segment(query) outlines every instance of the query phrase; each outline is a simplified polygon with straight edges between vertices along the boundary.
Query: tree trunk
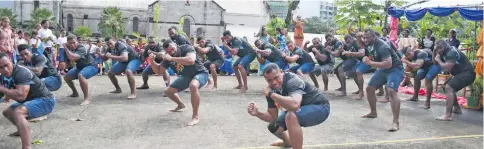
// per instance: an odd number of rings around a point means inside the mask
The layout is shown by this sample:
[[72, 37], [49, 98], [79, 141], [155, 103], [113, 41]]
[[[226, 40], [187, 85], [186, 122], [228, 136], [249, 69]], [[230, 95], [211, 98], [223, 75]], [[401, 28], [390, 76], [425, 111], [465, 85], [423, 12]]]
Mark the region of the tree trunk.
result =
[[385, 13], [384, 23], [383, 27], [386, 28], [387, 28], [388, 16], [388, 9], [390, 5], [390, 1], [388, 0], [386, 0], [385, 2], [385, 6], [384, 15]]
[[298, 5], [300, 2], [299, 0], [295, 0], [290, 3], [288, 8], [288, 12], [285, 19], [285, 23], [286, 27], [289, 27], [291, 25], [292, 21], [292, 10], [293, 12], [296, 8], [297, 10]]
[[113, 36], [112, 36], [114, 40], [118, 40], [116, 38], [116, 33], [117, 35], [116, 31], [117, 32], [115, 28], [113, 26], [112, 30], [113, 34]]

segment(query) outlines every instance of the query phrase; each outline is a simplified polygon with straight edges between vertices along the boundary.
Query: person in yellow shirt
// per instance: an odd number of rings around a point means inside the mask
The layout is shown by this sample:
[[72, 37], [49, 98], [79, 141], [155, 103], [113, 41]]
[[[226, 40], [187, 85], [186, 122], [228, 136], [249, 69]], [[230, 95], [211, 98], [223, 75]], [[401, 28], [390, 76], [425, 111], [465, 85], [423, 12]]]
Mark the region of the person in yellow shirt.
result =
[[[476, 65], [475, 71], [477, 76], [483, 76], [483, 71], [484, 67], [483, 62], [484, 51], [483, 46], [484, 41], [483, 40], [483, 31], [484, 27], [482, 27], [480, 32], [477, 38], [477, 42], [479, 46], [479, 48], [476, 54], [476, 56], [478, 59], [478, 61]], [[482, 23], [484, 24], [484, 20]]]

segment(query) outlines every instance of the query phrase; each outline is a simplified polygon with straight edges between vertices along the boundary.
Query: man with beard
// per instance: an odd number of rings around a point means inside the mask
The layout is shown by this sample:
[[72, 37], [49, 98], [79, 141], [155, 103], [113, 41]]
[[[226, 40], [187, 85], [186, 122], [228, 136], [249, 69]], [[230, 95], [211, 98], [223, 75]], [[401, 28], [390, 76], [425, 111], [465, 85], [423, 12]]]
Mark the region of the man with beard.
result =
[[466, 55], [462, 52], [456, 49], [444, 40], [438, 40], [436, 44], [435, 50], [437, 50], [437, 54], [435, 57], [436, 64], [438, 64], [444, 72], [449, 72], [453, 76], [447, 81], [449, 82], [445, 85], [446, 97], [446, 108], [445, 115], [438, 118], [436, 120], [445, 121], [451, 121], [452, 113], [461, 114], [462, 112], [457, 100], [456, 92], [460, 90], [473, 83], [475, 79], [476, 75], [473, 67]]
[[127, 98], [130, 100], [136, 98], [136, 92], [134, 74], [138, 68], [141, 62], [138, 55], [131, 47], [120, 41], [116, 41], [110, 37], [106, 37], [105, 40], [107, 47], [106, 54], [98, 53], [104, 60], [110, 59], [118, 62], [113, 65], [108, 73], [108, 76], [115, 88], [115, 90], [110, 92], [115, 94], [122, 93], [122, 90], [119, 85], [116, 76], [114, 76], [124, 72], [126, 74], [128, 82], [131, 92]]
[[[161, 53], [163, 50], [162, 45], [161, 45], [158, 43], [156, 43], [155, 38], [151, 36], [151, 37], [148, 38], [148, 45], [144, 47], [144, 50], [142, 54], [142, 61], [146, 61], [143, 59], [149, 58], [149, 55], [153, 53]], [[154, 74], [154, 72], [151, 66], [147, 66], [143, 71], [142, 74], [143, 84], [135, 89], [149, 89], [149, 86], [147, 82], [148, 82], [149, 76]], [[162, 74], [163, 80], [165, 80], [165, 86], [168, 87], [170, 82], [170, 76], [169, 76], [167, 71], [163, 71]], [[161, 58], [163, 57], [159, 57], [155, 58], [155, 60], [156, 63], [161, 63], [163, 59]]]
[[70, 69], [64, 77], [64, 79], [73, 92], [69, 97], [80, 97], [74, 84], [72, 80], [79, 79], [79, 83], [82, 91], [84, 95], [84, 100], [81, 104], [81, 106], [85, 105], [90, 104], [90, 98], [87, 80], [88, 79], [96, 75], [98, 71], [97, 65], [95, 63], [93, 59], [90, 55], [86, 48], [78, 43], [74, 35], [67, 36], [67, 42], [64, 46], [65, 50], [64, 51], [66, 55], [68, 60], [77, 63], [71, 70]]
[[22, 149], [29, 149], [31, 144], [30, 139], [31, 134], [30, 131], [30, 127], [27, 119], [32, 119], [47, 115], [52, 112], [55, 106], [56, 100], [53, 94], [49, 91], [38, 77], [25, 67], [18, 65], [14, 65], [6, 53], [0, 51], [0, 72], [3, 76], [0, 76], [0, 93], [4, 94], [8, 98], [15, 100], [16, 102], [3, 111], [3, 115], [13, 124], [17, 127], [17, 131], [9, 135], [12, 136], [20, 136], [21, 139]]
[[[219, 51], [214, 44], [210, 41], [205, 39], [205, 37], [201, 36], [197, 37], [197, 41], [198, 45], [194, 47], [196, 48], [195, 49], [198, 53], [203, 54], [207, 56], [207, 59], [204, 65], [210, 72], [212, 76], [213, 80], [213, 86], [212, 90], [216, 90], [218, 86], [217, 79], [217, 73], [220, 69], [224, 62], [222, 57], [223, 51]], [[208, 85], [212, 84], [210, 83], [210, 79]]]
[[50, 91], [54, 91], [58, 90], [61, 86], [62, 84], [62, 80], [60, 76], [57, 72], [56, 70], [51, 63], [50, 59], [46, 58], [44, 55], [32, 54], [32, 52], [28, 49], [28, 45], [24, 44], [22, 44], [18, 46], [18, 50], [20, 55], [21, 60], [24, 60], [21, 64], [30, 70], [42, 80], [42, 81], [49, 90]]
[[256, 58], [256, 54], [254, 51], [253, 47], [246, 41], [241, 38], [232, 36], [230, 31], [224, 31], [222, 39], [224, 47], [225, 48], [233, 55], [237, 55], [239, 58], [234, 62], [233, 67], [238, 83], [238, 86], [235, 87], [235, 89], [240, 89], [240, 93], [245, 93], [248, 89], [247, 77], [249, 72], [249, 66], [252, 61]]
[[368, 101], [370, 106], [371, 112], [361, 117], [364, 118], [377, 118], [376, 104], [377, 98], [376, 100], [375, 91], [376, 89], [382, 87], [385, 83], [387, 87], [387, 93], [390, 99], [393, 116], [393, 126], [387, 131], [393, 132], [399, 130], [399, 123], [400, 101], [397, 95], [399, 85], [403, 78], [404, 73], [403, 68], [402, 62], [398, 58], [396, 54], [385, 42], [380, 39], [376, 38], [375, 32], [370, 29], [366, 29], [363, 38], [363, 42], [365, 46], [368, 50], [369, 56], [363, 57], [362, 62], [370, 66], [377, 68], [370, 80], [366, 89], [367, 93]]
[[269, 43], [264, 43], [262, 40], [258, 39], [260, 40], [256, 40], [254, 44], [257, 48], [253, 50], [258, 54], [257, 58], [260, 64], [266, 64], [266, 60], [267, 61], [271, 63], [274, 63], [280, 67], [283, 71], [286, 71], [282, 68], [285, 68], [287, 64], [286, 60], [282, 57], [282, 53], [281, 50], [277, 49], [276, 47]]
[[402, 62], [406, 64], [411, 70], [414, 75], [414, 92], [413, 96], [407, 101], [418, 101], [418, 95], [421, 85], [421, 80], [425, 79], [425, 87], [427, 92], [426, 96], [426, 100], [424, 105], [424, 109], [430, 109], [430, 101], [433, 88], [432, 82], [435, 77], [441, 72], [441, 67], [437, 64], [433, 64], [432, 59], [433, 58], [431, 49], [414, 50], [407, 48], [403, 48], [402, 53], [404, 54], [404, 58], [402, 58]]
[[188, 44], [186, 45], [191, 45], [191, 43], [188, 39], [181, 35], [177, 34], [177, 28], [174, 26], [173, 26], [168, 29], [168, 32], [170, 39], [178, 45], [180, 46], [183, 45]]
[[[330, 104], [328, 100], [320, 90], [307, 82], [302, 80], [299, 76], [289, 72], [283, 72], [275, 63], [268, 63], [264, 70], [264, 77], [269, 86], [264, 89], [264, 94], [266, 97], [268, 107], [267, 112], [260, 112], [257, 105], [254, 103], [249, 103], [248, 108], [248, 113], [266, 122], [269, 122], [268, 129], [269, 131], [281, 140], [271, 143], [272, 146], [289, 147], [296, 149], [302, 149], [303, 143], [303, 133], [301, 127], [309, 127], [321, 124], [323, 122], [327, 119], [330, 113]], [[281, 109], [279, 113], [278, 109]]]
[[[190, 45], [185, 45], [177, 46], [172, 40], [168, 40], [163, 43], [163, 47], [166, 53], [167, 54], [156, 54], [154, 53], [149, 56], [153, 59], [160, 56], [164, 57], [163, 58], [162, 67], [161, 71], [165, 71], [166, 69], [171, 68], [175, 70], [179, 75], [176, 80], [171, 83], [169, 87], [165, 89], [164, 94], [177, 104], [177, 107], [170, 111], [177, 112], [186, 107], [182, 101], [177, 93], [184, 90], [188, 88], [190, 89], [192, 107], [193, 109], [192, 119], [187, 125], [192, 126], [198, 124], [199, 120], [199, 116], [198, 111], [200, 102], [200, 98], [199, 89], [207, 83], [208, 79], [208, 72], [201, 62], [198, 58], [195, 49]], [[160, 64], [158, 64], [152, 60], [152, 64], [151, 67], [159, 67]], [[157, 73], [161, 73], [156, 71], [156, 69], [152, 69]]]

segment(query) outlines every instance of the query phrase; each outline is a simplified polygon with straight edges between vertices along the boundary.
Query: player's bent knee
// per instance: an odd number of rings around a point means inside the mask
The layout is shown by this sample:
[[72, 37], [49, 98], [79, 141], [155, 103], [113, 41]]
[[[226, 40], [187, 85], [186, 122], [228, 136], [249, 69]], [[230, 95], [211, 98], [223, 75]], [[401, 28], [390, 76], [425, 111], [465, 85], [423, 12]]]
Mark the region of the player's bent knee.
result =
[[245, 70], [244, 66], [240, 64], [236, 66], [238, 67], [237, 68], [240, 70]]
[[373, 86], [367, 86], [366, 89], [367, 92], [373, 92], [377, 89]]
[[269, 123], [267, 127], [270, 132], [274, 134], [275, 133], [276, 133], [280, 126], [274, 121], [273, 121]]
[[198, 90], [200, 85], [201, 84], [197, 82], [199, 81], [193, 81], [191, 82], [189, 87], [191, 91], [196, 90]]
[[6, 109], [1, 113], [5, 116], [3, 117], [10, 117], [10, 114], [9, 109], [11, 108], [8, 108]]
[[214, 64], [212, 64], [208, 67], [212, 70], [215, 70], [216, 69], [216, 65]]
[[287, 111], [285, 118], [286, 122], [291, 121], [298, 121], [298, 119], [294, 111]]
[[19, 106], [17, 107], [13, 110], [14, 117], [15, 116], [26, 116], [25, 114], [27, 113], [27, 109], [23, 106]]

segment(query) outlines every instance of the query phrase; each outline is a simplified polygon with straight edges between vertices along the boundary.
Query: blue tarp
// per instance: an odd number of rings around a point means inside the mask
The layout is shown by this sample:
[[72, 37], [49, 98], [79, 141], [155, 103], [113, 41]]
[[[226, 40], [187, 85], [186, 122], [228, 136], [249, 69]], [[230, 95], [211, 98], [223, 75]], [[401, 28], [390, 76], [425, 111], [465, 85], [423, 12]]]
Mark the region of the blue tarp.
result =
[[468, 20], [475, 21], [479, 21], [483, 20], [483, 10], [479, 10], [466, 8], [452, 7], [440, 7], [426, 8], [410, 10], [399, 9], [394, 7], [390, 7], [387, 12], [392, 16], [396, 18], [399, 18], [404, 15], [409, 21], [415, 21], [419, 20], [423, 18], [427, 12], [431, 14], [432, 15], [441, 17], [450, 15], [456, 11], [458, 11], [460, 15], [464, 18]]

